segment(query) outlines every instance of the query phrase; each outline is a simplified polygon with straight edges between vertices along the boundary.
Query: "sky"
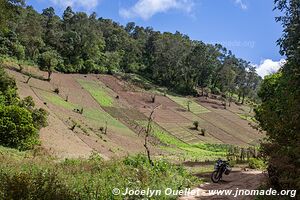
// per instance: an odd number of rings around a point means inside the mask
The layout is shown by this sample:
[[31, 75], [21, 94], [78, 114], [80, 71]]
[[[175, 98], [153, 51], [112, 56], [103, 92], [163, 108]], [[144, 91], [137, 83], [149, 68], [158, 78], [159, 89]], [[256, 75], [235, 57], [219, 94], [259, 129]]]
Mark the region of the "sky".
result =
[[258, 74], [262, 76], [266, 75], [279, 69], [285, 59], [279, 53], [279, 47], [275, 44], [282, 34], [282, 28], [280, 24], [275, 22], [275, 17], [280, 15], [278, 11], [273, 11], [274, 4], [274, 0], [27, 0], [27, 5], [32, 5], [39, 13], [43, 9], [51, 6], [55, 8], [57, 14], [61, 16], [66, 6], [71, 6], [74, 11], [84, 11], [89, 13], [96, 12], [98, 17], [109, 18], [124, 25], [129, 22], [135, 22], [138, 26], [152, 27], [156, 30], [163, 32], [173, 32], [178, 31], [189, 36], [192, 40], [200, 40], [209, 43], [220, 43], [228, 49], [232, 51], [237, 57], [247, 60], [257, 67]]

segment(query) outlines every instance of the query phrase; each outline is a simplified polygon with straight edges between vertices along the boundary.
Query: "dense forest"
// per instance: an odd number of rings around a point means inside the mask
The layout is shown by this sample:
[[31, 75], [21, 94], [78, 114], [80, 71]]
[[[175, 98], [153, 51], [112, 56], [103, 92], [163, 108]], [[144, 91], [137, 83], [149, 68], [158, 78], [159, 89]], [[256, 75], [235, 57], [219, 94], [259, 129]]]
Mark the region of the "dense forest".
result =
[[82, 12], [74, 12], [71, 7], [66, 7], [62, 17], [57, 16], [53, 7], [47, 8], [40, 14], [30, 6], [26, 6], [22, 0], [1, 0], [1, 7], [10, 7], [11, 12], [3, 13], [1, 21], [0, 44], [0, 53], [22, 60], [29, 60], [39, 65], [42, 70], [48, 71], [50, 81], [52, 70], [67, 73], [107, 73], [112, 74], [117, 72], [130, 73], [137, 73], [159, 85], [175, 90], [179, 93], [186, 94], [195, 94], [196, 88], [207, 88], [215, 93], [229, 95], [234, 93], [239, 95], [239, 99], [243, 104], [245, 95], [255, 100], [258, 87], [261, 79], [257, 74], [254, 67], [247, 61], [236, 58], [232, 52], [218, 44], [213, 45], [191, 40], [188, 36], [178, 32], [174, 33], [156, 31], [149, 27], [144, 28], [131, 22], [123, 26], [109, 19], [97, 18], [96, 13], [89, 14]]

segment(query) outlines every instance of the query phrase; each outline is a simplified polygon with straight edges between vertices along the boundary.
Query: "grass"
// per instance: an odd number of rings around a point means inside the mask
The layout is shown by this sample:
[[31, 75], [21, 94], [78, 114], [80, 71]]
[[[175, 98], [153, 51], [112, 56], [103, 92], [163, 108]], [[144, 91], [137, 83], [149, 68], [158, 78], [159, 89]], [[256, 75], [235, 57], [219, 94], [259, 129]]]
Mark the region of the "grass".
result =
[[104, 88], [95, 82], [91, 81], [81, 80], [83, 79], [77, 79], [77, 80], [82, 87], [89, 92], [96, 101], [102, 106], [109, 107], [113, 106], [113, 98], [109, 96], [109, 95], [105, 90], [105, 88]]
[[[158, 159], [154, 160], [154, 166], [150, 165], [145, 155], [139, 155], [116, 160], [104, 161], [96, 154], [92, 154], [89, 159], [67, 159], [63, 161], [59, 161], [38, 156], [36, 158], [27, 152], [25, 157], [14, 158], [10, 155], [15, 153], [18, 157], [18, 153], [10, 149], [0, 148], [0, 176], [1, 180], [0, 185], [0, 199], [43, 199], [47, 200], [56, 199], [60, 200], [67, 199], [88, 199], [92, 200], [101, 199], [137, 199], [148, 198], [148, 196], [143, 196], [113, 195], [112, 190], [117, 187], [121, 192], [125, 192], [126, 188], [133, 189], [145, 189], [149, 188], [153, 190], [158, 189], [164, 191], [167, 187], [174, 190], [194, 187], [203, 181], [193, 176], [185, 169], [181, 166], [172, 164], [162, 159]], [[165, 196], [163, 191], [161, 195], [151, 197], [151, 199], [178, 199], [177, 195], [171, 196]], [[8, 150], [9, 155], [5, 154]]]
[[47, 101], [48, 101], [57, 106], [59, 106], [69, 110], [79, 109], [81, 107], [78, 105], [74, 104], [70, 102], [67, 102], [59, 96], [55, 94], [48, 92], [44, 92], [43, 90], [42, 95]]
[[9, 148], [1, 146], [0, 147], [0, 157], [1, 159], [3, 155], [3, 157], [8, 157], [15, 160], [16, 159], [20, 159], [25, 157], [26, 156], [26, 152], [25, 151], [21, 151], [14, 149]]
[[[107, 121], [108, 128], [119, 129], [123, 133], [132, 133], [132, 132], [129, 128], [113, 117], [107, 113], [101, 110], [92, 109], [88, 108], [84, 108], [83, 116], [87, 118], [88, 119], [93, 120], [96, 125], [99, 126], [104, 126]], [[43, 90], [42, 94], [45, 99], [55, 105], [64, 108], [68, 110], [80, 109], [81, 107], [80, 105], [74, 104], [70, 102], [67, 102], [59, 96], [55, 94], [48, 92], [44, 92]]]
[[198, 115], [198, 114], [207, 113], [211, 111], [209, 110], [195, 102], [195, 101], [189, 99], [185, 97], [174, 96], [172, 95], [167, 95], [169, 98], [178, 104], [187, 109], [187, 105], [189, 101], [190, 103], [190, 111], [195, 114]]
[[109, 115], [108, 113], [93, 109], [85, 109], [83, 113], [83, 117], [84, 116], [89, 119], [91, 119], [97, 122], [99, 122], [103, 125], [106, 123], [104, 122], [108, 122], [108, 126], [111, 126], [122, 129], [128, 129], [129, 132], [129, 128], [116, 119]]
[[257, 123], [256, 119], [253, 117], [249, 115], [245, 114], [237, 114], [241, 119], [246, 120], [250, 122]]

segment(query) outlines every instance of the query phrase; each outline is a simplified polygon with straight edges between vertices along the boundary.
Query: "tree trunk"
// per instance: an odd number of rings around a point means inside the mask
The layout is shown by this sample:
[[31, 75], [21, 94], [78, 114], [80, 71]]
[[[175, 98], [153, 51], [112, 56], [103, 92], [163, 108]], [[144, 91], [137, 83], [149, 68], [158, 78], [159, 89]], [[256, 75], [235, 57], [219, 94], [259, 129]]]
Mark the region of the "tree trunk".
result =
[[150, 150], [147, 144], [148, 144], [147, 142], [150, 132], [152, 128], [151, 124], [152, 122], [152, 116], [155, 110], [155, 107], [150, 114], [148, 119], [148, 123], [146, 129], [145, 133], [146, 131], [146, 133], [144, 141], [144, 146], [146, 150], [147, 155], [149, 162], [153, 167], [154, 165], [154, 164], [151, 158], [150, 151]]
[[242, 99], [242, 104], [244, 104], [245, 94], [243, 92]]
[[25, 83], [28, 84], [30, 79], [33, 77], [31, 76], [30, 75]]
[[147, 132], [145, 138], [144, 142], [144, 146], [146, 150], [148, 159], [150, 164], [152, 165], [150, 166], [154, 166], [154, 164], [152, 160], [150, 155], [150, 151], [147, 145], [148, 136], [149, 136]]
[[48, 72], [48, 76], [47, 80], [50, 81], [51, 79], [52, 71], [49, 70]]

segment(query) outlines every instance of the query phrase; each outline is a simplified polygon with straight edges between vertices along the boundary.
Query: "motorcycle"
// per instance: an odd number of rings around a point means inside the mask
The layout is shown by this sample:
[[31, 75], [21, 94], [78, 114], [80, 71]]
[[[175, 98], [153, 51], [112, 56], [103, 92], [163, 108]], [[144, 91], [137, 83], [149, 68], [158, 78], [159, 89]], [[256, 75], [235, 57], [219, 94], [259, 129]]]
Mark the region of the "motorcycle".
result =
[[222, 174], [229, 175], [231, 171], [231, 169], [228, 162], [226, 161], [222, 161], [224, 160], [219, 159], [216, 163], [214, 167], [214, 170], [211, 175], [211, 179], [214, 183], [218, 183], [222, 177], [224, 175]]

